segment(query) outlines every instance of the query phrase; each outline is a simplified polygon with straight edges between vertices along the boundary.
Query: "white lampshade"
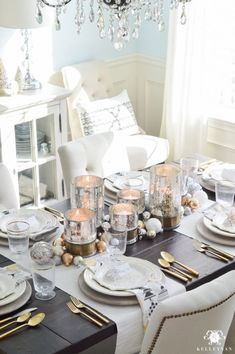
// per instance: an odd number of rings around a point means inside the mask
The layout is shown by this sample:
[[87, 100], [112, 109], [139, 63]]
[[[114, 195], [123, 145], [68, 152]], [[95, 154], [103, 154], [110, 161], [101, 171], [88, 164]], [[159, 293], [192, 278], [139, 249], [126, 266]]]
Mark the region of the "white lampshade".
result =
[[54, 13], [52, 8], [47, 7], [43, 9], [43, 23], [39, 24], [36, 19], [36, 0], [0, 0], [0, 26], [3, 27], [13, 28], [20, 29], [26, 29], [44, 27], [53, 24]]

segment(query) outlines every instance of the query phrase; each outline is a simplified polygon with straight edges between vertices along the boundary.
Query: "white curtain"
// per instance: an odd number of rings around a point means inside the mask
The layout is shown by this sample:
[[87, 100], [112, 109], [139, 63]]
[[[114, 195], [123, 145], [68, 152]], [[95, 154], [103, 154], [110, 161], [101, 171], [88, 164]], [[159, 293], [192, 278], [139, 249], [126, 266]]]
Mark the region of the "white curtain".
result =
[[[174, 159], [181, 157], [184, 154], [196, 152], [206, 154], [206, 140], [208, 109], [209, 104], [211, 101], [211, 94], [216, 86], [216, 81], [220, 77], [217, 68], [216, 51], [216, 47], [221, 41], [223, 37], [225, 28], [223, 28], [230, 15], [230, 10], [235, 4], [235, 0], [193, 0], [187, 4], [187, 21], [186, 25], [180, 25], [180, 9], [176, 12], [171, 10], [169, 28], [164, 99], [163, 116], [161, 131], [161, 136], [167, 138], [170, 143], [170, 157]], [[217, 39], [212, 40], [213, 36]]]

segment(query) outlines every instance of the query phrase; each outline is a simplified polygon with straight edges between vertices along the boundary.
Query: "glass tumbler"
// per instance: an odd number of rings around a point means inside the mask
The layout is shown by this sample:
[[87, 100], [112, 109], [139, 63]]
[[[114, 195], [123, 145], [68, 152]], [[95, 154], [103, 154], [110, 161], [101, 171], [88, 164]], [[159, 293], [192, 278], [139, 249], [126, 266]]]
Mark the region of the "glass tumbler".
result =
[[53, 258], [53, 251], [52, 246], [48, 243], [44, 241], [34, 243], [30, 251], [31, 261], [31, 269], [33, 280], [34, 289], [36, 290], [35, 297], [40, 300], [49, 300], [53, 298], [56, 294], [54, 290], [55, 286], [55, 264]]
[[104, 189], [103, 180], [101, 177], [89, 175], [85, 175], [83, 176], [79, 176], [75, 177], [71, 183], [71, 208], [84, 208], [92, 210], [96, 213], [96, 227], [100, 226], [102, 222], [103, 213], [104, 205]]
[[30, 226], [28, 222], [21, 220], [16, 220], [9, 222], [6, 227], [7, 231], [9, 248], [13, 253], [18, 254], [22, 254], [27, 252], [29, 247], [29, 228]]
[[217, 181], [215, 184], [215, 190], [216, 198], [216, 202], [220, 205], [226, 208], [232, 207], [234, 202], [235, 187], [234, 183], [227, 181]]
[[181, 194], [184, 195], [188, 192], [188, 187], [189, 181], [190, 179], [195, 182], [196, 180], [198, 170], [199, 166], [199, 162], [197, 159], [189, 157], [184, 157], [180, 159], [181, 177], [181, 187], [182, 189]]
[[41, 264], [36, 262], [32, 262], [32, 272], [33, 282], [34, 288], [36, 292], [34, 297], [40, 300], [49, 300], [55, 297], [56, 294], [54, 290], [55, 286], [55, 265], [54, 260], [50, 258], [45, 262]]

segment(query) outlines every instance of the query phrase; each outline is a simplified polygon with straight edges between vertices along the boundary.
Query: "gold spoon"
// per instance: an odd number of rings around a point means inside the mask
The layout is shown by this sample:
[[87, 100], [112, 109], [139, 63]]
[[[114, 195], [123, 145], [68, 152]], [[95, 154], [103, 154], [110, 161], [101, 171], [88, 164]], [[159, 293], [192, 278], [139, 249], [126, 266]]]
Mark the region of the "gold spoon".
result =
[[17, 318], [17, 319], [6, 324], [0, 327], [0, 330], [5, 328], [10, 325], [16, 323], [22, 323], [26, 321], [30, 318], [31, 314], [30, 312], [26, 313], [25, 313]]
[[37, 326], [40, 322], [42, 322], [45, 316], [45, 313], [39, 313], [34, 316], [30, 318], [28, 322], [17, 327], [0, 335], [0, 339], [2, 339], [11, 334], [24, 327], [28, 326], [33, 327]]
[[196, 276], [199, 276], [199, 272], [191, 268], [180, 262], [175, 260], [173, 256], [170, 253], [163, 251], [159, 254], [161, 254], [162, 258], [169, 262], [170, 263], [174, 263], [174, 262], [190, 272], [191, 273]]
[[159, 258], [158, 261], [159, 264], [164, 268], [172, 269], [178, 273], [182, 275], [188, 279], [191, 280], [193, 279], [192, 276], [191, 276], [184, 272], [173, 266], [168, 262], [164, 259], [163, 258]]

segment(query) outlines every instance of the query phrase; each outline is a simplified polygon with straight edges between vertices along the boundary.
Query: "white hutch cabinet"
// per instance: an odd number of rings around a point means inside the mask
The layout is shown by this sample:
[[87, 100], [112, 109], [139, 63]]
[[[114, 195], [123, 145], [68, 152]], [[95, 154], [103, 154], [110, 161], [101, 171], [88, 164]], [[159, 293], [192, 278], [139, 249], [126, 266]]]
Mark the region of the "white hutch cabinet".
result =
[[70, 91], [64, 89], [53, 85], [48, 85], [39, 90], [25, 91], [20, 94], [12, 96], [0, 96], [0, 161], [4, 162], [12, 173], [14, 177], [15, 187], [17, 191], [19, 199], [19, 206], [30, 205], [40, 206], [44, 204], [48, 204], [52, 201], [63, 199], [65, 195], [63, 178], [59, 158], [57, 151], [58, 147], [66, 142], [68, 137], [66, 97], [70, 96]]

